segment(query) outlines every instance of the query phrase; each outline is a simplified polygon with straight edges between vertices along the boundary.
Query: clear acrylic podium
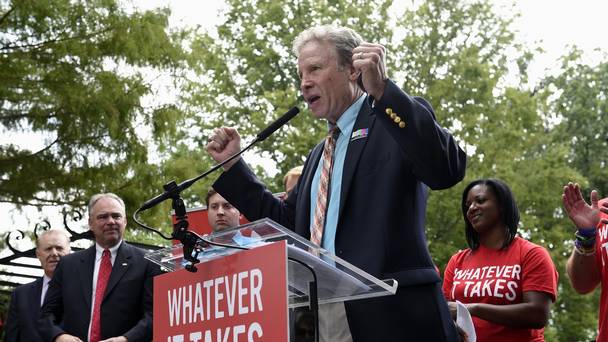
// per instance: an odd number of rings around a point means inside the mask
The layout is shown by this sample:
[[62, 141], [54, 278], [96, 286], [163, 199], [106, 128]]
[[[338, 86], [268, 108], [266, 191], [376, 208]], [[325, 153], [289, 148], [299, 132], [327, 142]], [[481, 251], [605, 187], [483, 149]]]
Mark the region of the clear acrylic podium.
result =
[[[323, 304], [390, 295], [395, 294], [398, 285], [395, 279], [380, 280], [323, 249], [270, 219], [266, 218], [230, 229], [203, 236], [209, 241], [227, 245], [253, 248], [276, 241], [287, 240], [288, 248], [288, 304], [290, 308], [294, 308], [309, 305], [310, 295], [309, 285], [313, 278], [312, 271], [299, 263], [304, 263], [313, 269], [316, 275], [318, 304]], [[173, 271], [183, 268], [187, 263], [183, 257], [182, 245], [177, 245], [148, 253], [146, 258], [158, 264], [167, 271]], [[242, 251], [238, 249], [211, 245], [199, 253], [197, 267], [204, 267], [204, 262]]]

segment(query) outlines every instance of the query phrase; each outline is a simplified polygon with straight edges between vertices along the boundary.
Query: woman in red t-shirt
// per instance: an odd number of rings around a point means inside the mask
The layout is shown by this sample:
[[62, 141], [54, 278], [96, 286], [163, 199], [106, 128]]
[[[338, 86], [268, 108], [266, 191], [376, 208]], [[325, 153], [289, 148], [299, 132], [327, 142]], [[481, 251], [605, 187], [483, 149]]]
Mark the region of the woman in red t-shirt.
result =
[[481, 179], [471, 183], [465, 188], [462, 198], [462, 211], [464, 216], [466, 237], [469, 248], [452, 256], [444, 273], [443, 291], [454, 317], [456, 312], [456, 305], [454, 301], [460, 301], [466, 306], [472, 317], [478, 341], [544, 341], [543, 330], [548, 320], [551, 302], [556, 300], [558, 274], [547, 251], [542, 247], [516, 236], [519, 222], [519, 212], [511, 191], [505, 183], [496, 179]]

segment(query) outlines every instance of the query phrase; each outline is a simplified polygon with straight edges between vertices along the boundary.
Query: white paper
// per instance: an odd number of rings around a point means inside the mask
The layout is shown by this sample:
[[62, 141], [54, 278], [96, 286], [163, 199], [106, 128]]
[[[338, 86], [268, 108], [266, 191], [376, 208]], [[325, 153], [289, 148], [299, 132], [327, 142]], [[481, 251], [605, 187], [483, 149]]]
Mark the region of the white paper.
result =
[[457, 317], [456, 322], [459, 328], [460, 327], [468, 336], [467, 342], [476, 342], [476, 335], [472, 319], [470, 314], [466, 308], [465, 305], [458, 301], [456, 301], [457, 305]]

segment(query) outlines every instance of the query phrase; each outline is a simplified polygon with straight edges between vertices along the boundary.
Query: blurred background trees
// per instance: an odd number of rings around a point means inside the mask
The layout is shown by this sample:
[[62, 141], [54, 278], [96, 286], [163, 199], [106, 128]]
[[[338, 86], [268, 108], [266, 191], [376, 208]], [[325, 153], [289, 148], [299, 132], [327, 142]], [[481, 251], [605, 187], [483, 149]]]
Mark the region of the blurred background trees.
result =
[[[161, 185], [172, 179], [179, 181], [195, 176], [214, 165], [203, 149], [210, 131], [219, 125], [236, 126], [246, 142], [276, 117], [297, 104], [304, 112], [260, 145], [246, 158], [273, 192], [282, 191], [282, 175], [291, 168], [302, 164], [309, 150], [324, 136], [324, 122], [311, 120], [300, 95], [295, 61], [290, 44], [299, 31], [316, 24], [337, 24], [352, 27], [366, 39], [387, 45], [389, 74], [406, 92], [426, 97], [435, 108], [438, 121], [453, 132], [470, 157], [465, 180], [451, 189], [431, 193], [427, 215], [427, 235], [431, 254], [442, 271], [451, 254], [466, 247], [460, 202], [462, 189], [471, 180], [483, 177], [502, 178], [512, 187], [522, 214], [521, 235], [548, 248], [560, 273], [559, 295], [546, 336], [548, 341], [580, 341], [593, 338], [597, 324], [598, 295], [578, 296], [569, 286], [564, 264], [571, 251], [573, 228], [561, 209], [561, 188], [568, 180], [581, 183], [587, 194], [592, 187], [608, 193], [607, 154], [608, 58], [595, 65], [584, 64], [581, 51], [574, 47], [561, 58], [561, 70], [534, 83], [529, 81], [528, 66], [540, 48], [521, 44], [511, 26], [514, 18], [498, 14], [490, 1], [431, 0], [405, 7], [389, 0], [357, 1], [330, 1], [226, 0], [226, 11], [215, 31], [168, 27], [169, 9], [138, 11], [118, 1], [0, 1], [0, 132], [13, 138], [0, 141], [0, 201], [21, 207], [65, 204], [81, 206], [92, 193], [109, 190], [124, 197], [130, 212], [161, 190]], [[200, 204], [215, 174], [183, 194], [190, 207]], [[168, 202], [154, 209], [145, 220], [168, 229]], [[34, 149], [19, 141], [21, 136], [43, 142]], [[158, 78], [167, 87], [158, 89]]]

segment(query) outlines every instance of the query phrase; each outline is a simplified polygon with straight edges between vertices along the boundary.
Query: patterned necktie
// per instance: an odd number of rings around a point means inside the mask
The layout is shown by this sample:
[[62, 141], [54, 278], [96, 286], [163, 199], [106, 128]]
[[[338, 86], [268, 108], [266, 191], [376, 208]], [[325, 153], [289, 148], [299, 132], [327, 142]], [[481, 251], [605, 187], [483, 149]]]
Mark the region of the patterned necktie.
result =
[[95, 293], [94, 305], [90, 332], [90, 342], [98, 342], [101, 338], [101, 326], [100, 313], [101, 305], [108, 282], [112, 268], [111, 261], [111, 255], [109, 250], [105, 249], [103, 252], [99, 269]]
[[324, 227], [326, 220], [327, 204], [329, 200], [329, 189], [332, 171], [333, 169], [333, 159], [336, 142], [340, 133], [339, 127], [335, 126], [330, 132], [325, 141], [322, 159], [323, 164], [319, 181], [319, 186], [317, 194], [316, 205], [314, 216], [313, 226], [311, 236], [311, 241], [320, 246], [322, 241]]

